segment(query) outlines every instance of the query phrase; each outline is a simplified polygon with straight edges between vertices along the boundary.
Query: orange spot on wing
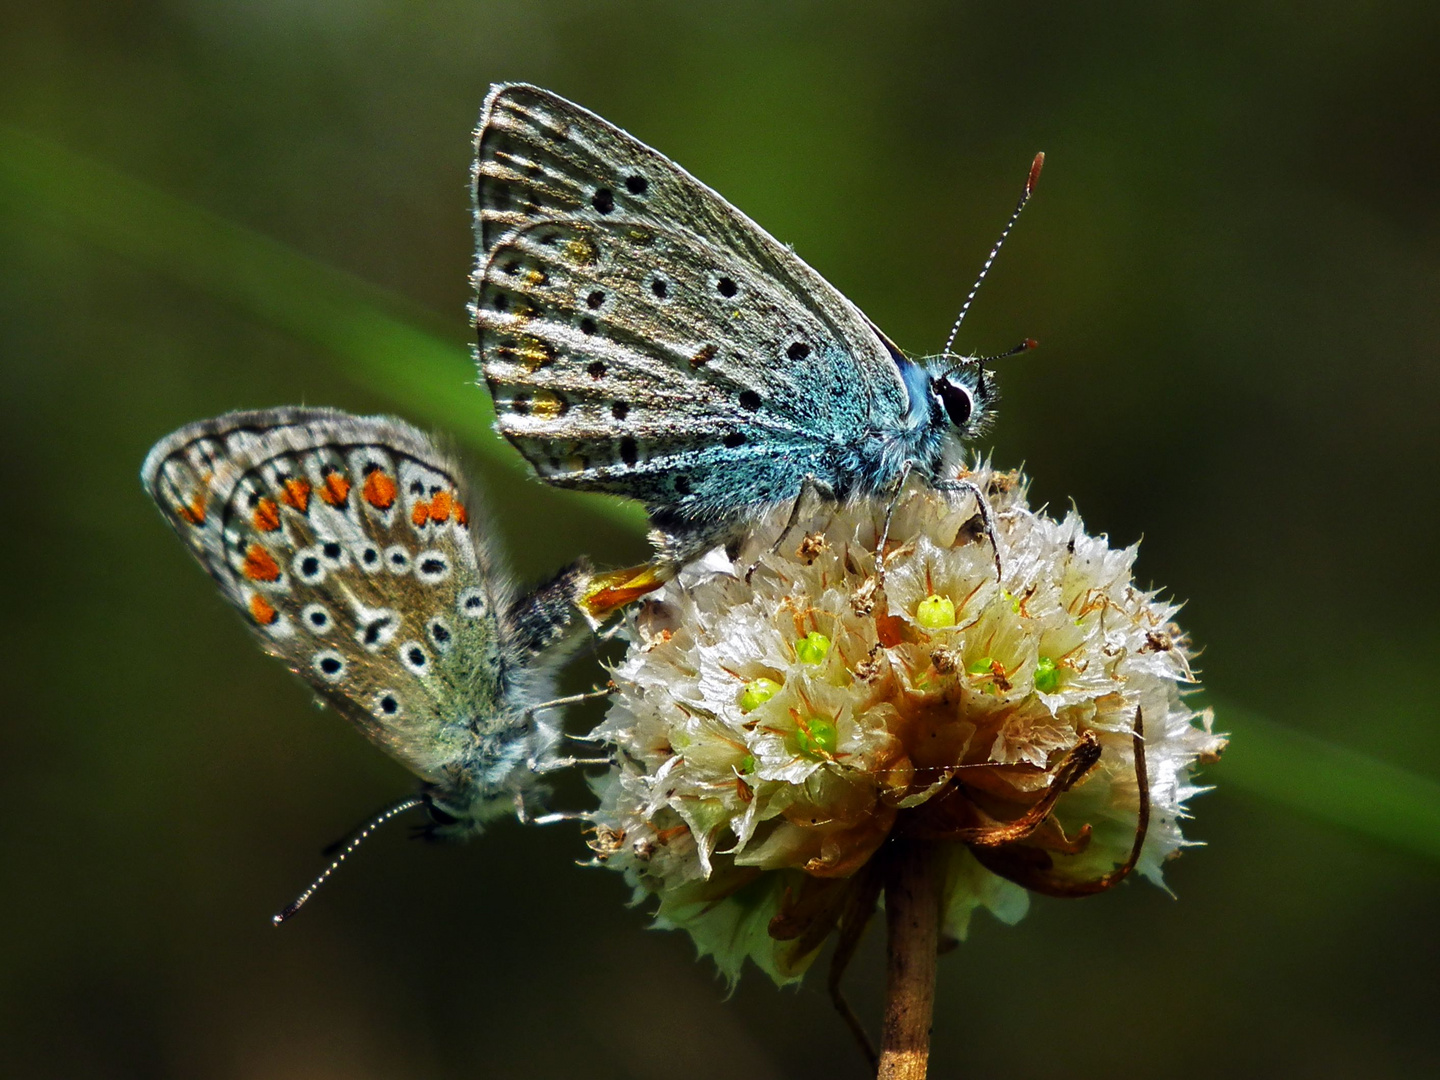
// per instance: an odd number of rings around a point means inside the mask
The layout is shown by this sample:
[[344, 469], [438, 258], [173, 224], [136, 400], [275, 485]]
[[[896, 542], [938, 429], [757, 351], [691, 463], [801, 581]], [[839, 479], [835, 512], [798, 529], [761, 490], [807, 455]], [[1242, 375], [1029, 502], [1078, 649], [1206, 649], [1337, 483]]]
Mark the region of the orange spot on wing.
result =
[[280, 573], [279, 567], [268, 551], [259, 543], [252, 543], [246, 554], [241, 573], [251, 580], [270, 582], [278, 580]]
[[429, 507], [429, 515], [431, 520], [439, 523], [447, 521], [451, 515], [453, 507], [453, 498], [449, 492], [441, 491], [432, 498]]
[[374, 507], [381, 510], [388, 510], [394, 504], [397, 492], [395, 481], [387, 474], [379, 470], [372, 472], [366, 477], [362, 493], [365, 500]]
[[194, 496], [188, 505], [175, 507], [176, 514], [183, 520], [195, 527], [203, 525], [206, 513], [206, 491], [202, 488]]
[[258, 531], [267, 532], [272, 532], [280, 528], [280, 516], [276, 502], [267, 498], [262, 498], [257, 505], [252, 516], [253, 525]]
[[429, 505], [423, 501], [419, 501], [415, 505], [412, 511], [411, 519], [413, 524], [417, 527], [423, 526], [429, 518]]
[[468, 524], [468, 514], [463, 504], [456, 500], [454, 508], [454, 513], [457, 524], [464, 526]]
[[325, 502], [332, 506], [340, 506], [346, 502], [351, 487], [350, 483], [338, 470], [324, 474], [320, 495]]
[[278, 619], [278, 611], [261, 595], [257, 593], [252, 595], [249, 601], [249, 611], [253, 619], [261, 625], [270, 625]]
[[292, 478], [284, 480], [281, 500], [288, 506], [303, 514], [308, 512], [308, 504], [311, 486], [306, 480]]

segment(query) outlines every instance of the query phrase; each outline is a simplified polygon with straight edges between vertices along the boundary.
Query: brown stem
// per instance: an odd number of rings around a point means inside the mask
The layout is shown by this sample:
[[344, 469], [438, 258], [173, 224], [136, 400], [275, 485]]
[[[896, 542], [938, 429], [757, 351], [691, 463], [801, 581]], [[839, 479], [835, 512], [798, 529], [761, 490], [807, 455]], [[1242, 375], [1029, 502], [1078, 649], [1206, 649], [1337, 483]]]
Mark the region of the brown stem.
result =
[[939, 893], [932, 848], [924, 843], [899, 841], [891, 859], [885, 890], [888, 937], [887, 985], [878, 1080], [924, 1080], [927, 1074], [934, 999], [939, 923]]

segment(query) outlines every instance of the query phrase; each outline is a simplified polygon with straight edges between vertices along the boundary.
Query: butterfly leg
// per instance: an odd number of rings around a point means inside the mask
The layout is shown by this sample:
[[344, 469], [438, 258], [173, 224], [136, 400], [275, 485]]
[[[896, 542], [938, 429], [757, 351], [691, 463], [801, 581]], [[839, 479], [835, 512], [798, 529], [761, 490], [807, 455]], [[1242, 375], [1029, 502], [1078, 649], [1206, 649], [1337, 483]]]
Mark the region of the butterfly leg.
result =
[[937, 479], [931, 483], [935, 490], [944, 492], [967, 491], [973, 495], [988, 539], [992, 548], [997, 579], [1003, 578], [1003, 572], [994, 515], [987, 498], [979, 486], [967, 479]]
[[625, 628], [626, 622], [624, 618], [617, 618], [608, 627], [594, 632], [593, 637], [597, 644], [604, 644], [612, 640]]
[[529, 717], [539, 712], [598, 699], [608, 696], [612, 691], [612, 687], [606, 686], [577, 694], [566, 696], [535, 704], [526, 708], [521, 715]]
[[[528, 767], [532, 773], [541, 774], [577, 766], [592, 765], [607, 765], [612, 763], [610, 757], [580, 758], [574, 756], [543, 761], [533, 759], [528, 762]], [[608, 686], [536, 704], [526, 709], [523, 715], [532, 716], [537, 712], [598, 699], [608, 696], [612, 691]]]
[[894, 513], [902, 496], [905, 485], [913, 468], [913, 464], [907, 461], [903, 466], [898, 480], [895, 486], [895, 494], [887, 506], [880, 534], [875, 548], [876, 588], [884, 588], [884, 550], [887, 544]]
[[530, 770], [538, 775], [557, 771], [573, 767], [595, 765], [613, 765], [613, 758], [607, 757], [582, 758], [576, 757], [558, 758], [543, 762], [538, 761], [530, 763]]
[[[784, 527], [768, 550], [768, 555], [775, 555], [799, 522], [807, 495], [812, 494], [821, 500], [834, 501], [835, 497], [833, 489], [828, 484], [811, 474], [807, 474], [802, 478], [800, 490], [792, 503], [790, 514]], [[748, 582], [759, 565], [758, 559], [746, 571], [744, 579]]]
[[532, 825], [547, 825], [570, 821], [590, 821], [593, 817], [592, 813], [587, 811], [559, 811], [536, 815], [532, 814], [524, 802], [523, 796], [517, 792], [514, 799], [517, 819], [523, 824]]

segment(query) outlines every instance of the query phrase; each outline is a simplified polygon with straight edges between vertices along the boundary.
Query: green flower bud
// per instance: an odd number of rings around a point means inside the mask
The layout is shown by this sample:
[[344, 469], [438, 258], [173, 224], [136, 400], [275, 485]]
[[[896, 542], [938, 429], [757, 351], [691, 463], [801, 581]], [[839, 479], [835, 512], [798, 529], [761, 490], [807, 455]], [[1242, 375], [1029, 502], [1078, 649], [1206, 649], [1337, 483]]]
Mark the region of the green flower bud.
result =
[[801, 754], [814, 758], [832, 757], [838, 746], [838, 730], [834, 722], [827, 717], [812, 716], [797, 720], [796, 741], [797, 748]]
[[975, 675], [990, 675], [993, 671], [994, 659], [988, 656], [984, 656], [970, 663], [966, 669], [968, 673]]
[[803, 638], [796, 641], [795, 646], [796, 656], [799, 661], [813, 665], [819, 665], [824, 660], [831, 648], [831, 640], [826, 636], [815, 631], [811, 631]]
[[932, 630], [953, 627], [956, 623], [956, 610], [954, 602], [949, 597], [933, 594], [918, 602], [915, 617], [921, 627]]
[[1054, 660], [1043, 656], [1038, 659], [1033, 679], [1033, 683], [1036, 690], [1043, 693], [1054, 693], [1058, 687], [1060, 682], [1060, 673]]
[[760, 677], [745, 683], [739, 701], [739, 707], [742, 713], [748, 713], [775, 696], [782, 688], [780, 684], [768, 678]]

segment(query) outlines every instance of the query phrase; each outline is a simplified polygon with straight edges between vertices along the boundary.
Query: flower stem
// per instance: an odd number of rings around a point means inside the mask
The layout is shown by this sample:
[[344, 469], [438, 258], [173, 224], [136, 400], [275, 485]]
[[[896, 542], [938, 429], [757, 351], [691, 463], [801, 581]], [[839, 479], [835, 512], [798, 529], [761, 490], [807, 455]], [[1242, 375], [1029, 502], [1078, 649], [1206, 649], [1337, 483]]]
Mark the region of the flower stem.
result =
[[939, 891], [931, 847], [922, 843], [900, 841], [890, 859], [885, 891], [888, 938], [887, 985], [878, 1080], [923, 1080], [927, 1076], [937, 960], [939, 917]]

